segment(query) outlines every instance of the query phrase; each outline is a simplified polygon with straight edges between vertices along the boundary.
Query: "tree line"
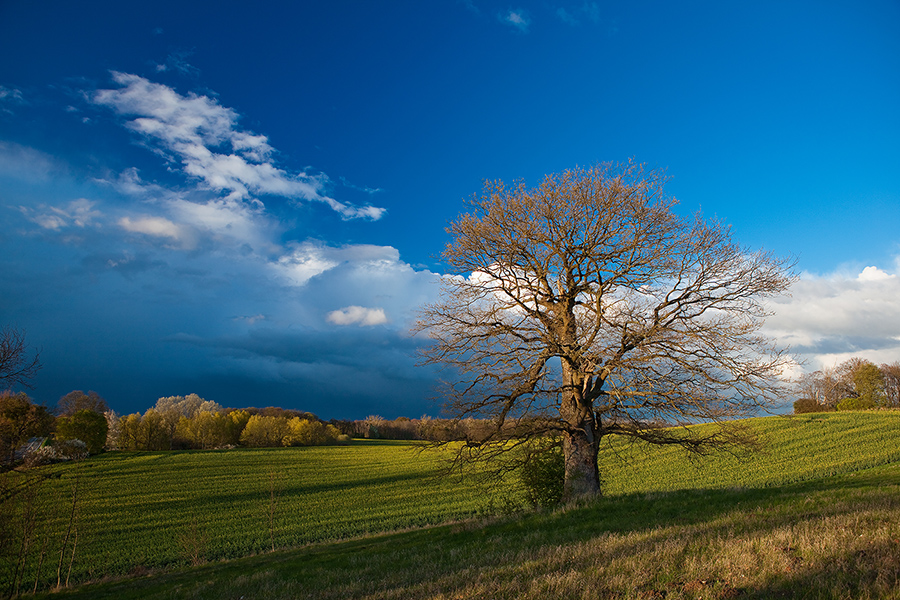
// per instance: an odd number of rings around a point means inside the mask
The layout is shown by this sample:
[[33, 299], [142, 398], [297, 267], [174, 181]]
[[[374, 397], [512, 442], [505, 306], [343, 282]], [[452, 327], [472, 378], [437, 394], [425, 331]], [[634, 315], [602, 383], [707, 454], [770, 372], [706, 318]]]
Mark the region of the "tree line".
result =
[[900, 408], [900, 362], [878, 365], [866, 359], [855, 357], [834, 366], [803, 375], [796, 381], [796, 393], [798, 398], [794, 403], [794, 412], [798, 414], [804, 413], [843, 410], [860, 410], [878, 408]]
[[311, 413], [274, 407], [263, 408], [225, 409], [215, 401], [207, 401], [195, 394], [160, 398], [154, 406], [145, 412], [119, 416], [107, 413], [110, 427], [107, 442], [108, 449], [133, 450], [205, 449], [239, 446], [252, 447], [303, 446], [334, 444], [349, 441], [336, 427], [323, 421]]
[[224, 448], [237, 446], [250, 447], [303, 446], [345, 443], [350, 439], [333, 424], [324, 422], [312, 413], [274, 407], [262, 408], [226, 409], [216, 402], [206, 400], [195, 394], [159, 398], [155, 405], [143, 413], [120, 415], [109, 409], [107, 402], [94, 391], [75, 390], [60, 398], [54, 411], [34, 403], [26, 393], [7, 391], [0, 393], [0, 465], [11, 465], [25, 459], [26, 442], [33, 438], [52, 438], [52, 445], [31, 449], [27, 458], [38, 463], [61, 459], [78, 458], [108, 450], [159, 450]]

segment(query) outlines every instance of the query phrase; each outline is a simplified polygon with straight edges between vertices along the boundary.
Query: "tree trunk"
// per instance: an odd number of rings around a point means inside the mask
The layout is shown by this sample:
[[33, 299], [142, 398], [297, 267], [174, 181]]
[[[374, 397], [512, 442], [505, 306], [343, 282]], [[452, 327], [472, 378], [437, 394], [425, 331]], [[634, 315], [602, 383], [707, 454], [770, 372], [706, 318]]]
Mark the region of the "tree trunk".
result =
[[586, 497], [600, 496], [601, 490], [597, 458], [599, 446], [599, 440], [593, 430], [593, 422], [584, 423], [584, 429], [579, 429], [565, 434], [563, 446], [565, 465], [565, 477], [563, 497], [564, 502]]

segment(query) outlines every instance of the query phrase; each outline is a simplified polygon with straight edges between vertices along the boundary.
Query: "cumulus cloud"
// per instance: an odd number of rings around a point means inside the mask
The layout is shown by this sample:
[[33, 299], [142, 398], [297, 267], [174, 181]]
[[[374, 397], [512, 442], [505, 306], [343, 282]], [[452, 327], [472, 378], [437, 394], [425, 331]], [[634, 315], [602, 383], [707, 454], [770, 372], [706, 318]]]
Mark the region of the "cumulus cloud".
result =
[[831, 365], [852, 356], [858, 356], [878, 362], [891, 362], [900, 359], [900, 277], [869, 265], [859, 273], [835, 273], [823, 276], [804, 273], [791, 289], [791, 297], [778, 299], [770, 305], [775, 314], [766, 321], [766, 332], [791, 346], [794, 350], [808, 361], [808, 367], [813, 369]]
[[508, 11], [500, 15], [500, 20], [505, 23], [516, 28], [523, 33], [528, 33], [531, 21], [531, 20], [526, 12], [522, 9], [511, 9]]
[[162, 154], [179, 163], [185, 174], [200, 181], [208, 189], [225, 195], [226, 200], [250, 202], [261, 206], [258, 195], [273, 195], [302, 200], [323, 202], [346, 219], [362, 218], [376, 220], [383, 216], [385, 209], [371, 206], [355, 206], [335, 200], [325, 193], [323, 185], [327, 178], [303, 172], [290, 173], [276, 166], [273, 157], [275, 151], [265, 136], [240, 129], [237, 124], [239, 116], [235, 111], [204, 95], [189, 94], [184, 96], [169, 87], [132, 74], [113, 72], [113, 79], [120, 88], [97, 90], [91, 98], [94, 103], [111, 108], [118, 114], [129, 117], [128, 127], [150, 141]]
[[384, 324], [388, 322], [383, 308], [368, 308], [360, 306], [349, 306], [344, 308], [330, 312], [327, 316], [327, 321], [334, 324], [343, 326], [350, 325], [371, 326]]

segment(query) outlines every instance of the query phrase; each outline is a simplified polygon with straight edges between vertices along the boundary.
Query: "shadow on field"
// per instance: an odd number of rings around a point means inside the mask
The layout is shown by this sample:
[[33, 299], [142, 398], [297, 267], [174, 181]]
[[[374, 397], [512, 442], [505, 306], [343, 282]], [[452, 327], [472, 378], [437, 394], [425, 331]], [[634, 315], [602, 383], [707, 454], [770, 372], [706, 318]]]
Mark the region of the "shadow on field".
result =
[[800, 557], [795, 557], [796, 567], [770, 583], [754, 589], [742, 590], [739, 597], [764, 599], [771, 598], [825, 597], [844, 598], [881, 597], [900, 598], [900, 540], [891, 540], [876, 544], [870, 544], [864, 549], [848, 551], [837, 551], [808, 565]]
[[54, 597], [77, 598], [336, 598], [754, 598], [807, 598], [894, 597], [900, 582], [900, 468], [895, 466], [859, 474], [773, 488], [684, 491], [616, 496], [558, 510], [456, 524], [273, 553], [135, 580], [90, 586]]

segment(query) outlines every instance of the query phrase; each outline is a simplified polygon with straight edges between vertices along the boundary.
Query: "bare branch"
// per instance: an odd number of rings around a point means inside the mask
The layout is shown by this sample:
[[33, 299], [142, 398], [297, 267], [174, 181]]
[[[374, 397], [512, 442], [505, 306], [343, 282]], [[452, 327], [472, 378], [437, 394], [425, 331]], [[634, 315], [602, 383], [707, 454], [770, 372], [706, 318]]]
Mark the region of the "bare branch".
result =
[[683, 429], [650, 427], [650, 422], [684, 425], [705, 421], [720, 422], [772, 406], [777, 401], [781, 372], [792, 363], [789, 355], [758, 334], [767, 314], [764, 299], [785, 293], [793, 279], [791, 262], [764, 252], [752, 252], [733, 242], [728, 226], [698, 216], [685, 220], [673, 212], [676, 201], [664, 193], [665, 174], [629, 162], [603, 165], [547, 176], [537, 189], [488, 181], [480, 198], [471, 200], [472, 211], [448, 226], [453, 239], [443, 253], [452, 273], [445, 277], [442, 300], [423, 309], [417, 328], [436, 341], [422, 353], [424, 363], [442, 363], [454, 373], [445, 397], [450, 414], [494, 418], [496, 426], [490, 436], [471, 444], [479, 457], [492, 456], [515, 441], [555, 432], [563, 437], [568, 496], [600, 492], [595, 455], [603, 435], [625, 435], [658, 444], [676, 444], [697, 453], [741, 440], [722, 431], [706, 436], [685, 436]]
[[0, 389], [10, 390], [17, 385], [21, 385], [30, 389], [32, 387], [29, 382], [41, 367], [38, 351], [32, 358], [28, 357], [25, 341], [25, 334], [11, 327], [5, 327], [0, 332]]

